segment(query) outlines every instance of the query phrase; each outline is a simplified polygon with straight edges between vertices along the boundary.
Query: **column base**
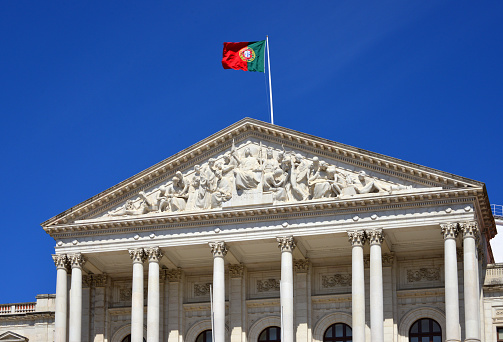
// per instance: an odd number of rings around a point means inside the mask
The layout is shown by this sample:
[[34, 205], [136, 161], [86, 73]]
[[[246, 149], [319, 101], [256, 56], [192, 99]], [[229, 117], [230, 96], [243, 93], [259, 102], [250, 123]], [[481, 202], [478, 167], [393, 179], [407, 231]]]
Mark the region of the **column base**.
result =
[[461, 342], [461, 340], [455, 339], [446, 339], [445, 342]]
[[481, 342], [481, 340], [476, 338], [468, 338], [463, 341], [465, 342]]

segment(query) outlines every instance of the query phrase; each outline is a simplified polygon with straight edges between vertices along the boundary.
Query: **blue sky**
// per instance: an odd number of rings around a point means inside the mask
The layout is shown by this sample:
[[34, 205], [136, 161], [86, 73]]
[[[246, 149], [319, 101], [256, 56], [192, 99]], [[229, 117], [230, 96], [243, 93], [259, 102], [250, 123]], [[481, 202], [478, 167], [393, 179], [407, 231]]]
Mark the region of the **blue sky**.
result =
[[38, 224], [247, 116], [269, 121], [265, 74], [221, 69], [222, 42], [270, 39], [275, 124], [485, 182], [492, 203], [503, 204], [503, 160], [502, 115], [503, 75], [503, 1], [333, 1], [205, 1], [4, 1], [0, 2], [0, 143], [3, 159], [2, 233], [0, 303], [33, 301], [36, 294], [55, 292], [55, 267], [50, 257], [55, 243]]

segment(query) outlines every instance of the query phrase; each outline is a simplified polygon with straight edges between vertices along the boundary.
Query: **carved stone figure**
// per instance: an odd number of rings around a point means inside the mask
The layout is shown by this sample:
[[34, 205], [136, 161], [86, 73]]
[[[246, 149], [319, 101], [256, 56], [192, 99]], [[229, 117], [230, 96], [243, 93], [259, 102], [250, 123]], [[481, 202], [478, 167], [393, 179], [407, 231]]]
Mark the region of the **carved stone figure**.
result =
[[293, 197], [299, 201], [304, 201], [309, 199], [308, 179], [310, 168], [309, 161], [301, 155], [297, 153], [291, 157], [291, 166], [290, 168], [291, 172], [290, 176], [291, 188]]
[[238, 167], [234, 169], [236, 188], [238, 190], [247, 190], [256, 188], [260, 181], [261, 170], [260, 165], [257, 158], [256, 158], [251, 155], [251, 151], [249, 147], [246, 147], [244, 151], [244, 158], [238, 158], [236, 150], [232, 152], [234, 156], [239, 162]]
[[[316, 161], [317, 170], [313, 170], [314, 174], [309, 178], [309, 185], [311, 189], [312, 197], [314, 199], [325, 198], [329, 198], [333, 193], [332, 185], [329, 177], [329, 173], [327, 172], [328, 164], [323, 161], [320, 162]], [[313, 161], [313, 167], [315, 164]]]
[[234, 183], [234, 173], [233, 171], [237, 164], [237, 163], [231, 156], [230, 152], [226, 152], [223, 158], [225, 163], [218, 163], [215, 168], [215, 175], [218, 180], [217, 187], [216, 191], [213, 193], [211, 207], [216, 208], [221, 206], [222, 202], [226, 202], [232, 198], [232, 194], [235, 186]]
[[186, 201], [188, 197], [189, 184], [184, 178], [184, 177], [180, 171], [177, 171], [175, 175], [172, 180], [172, 184], [167, 187], [167, 200], [169, 207], [172, 212], [185, 210], [186, 206]]
[[348, 186], [353, 186], [357, 194], [375, 193], [382, 192], [386, 192], [386, 190], [381, 187], [379, 183], [375, 180], [370, 178], [364, 171], [360, 171], [356, 177], [353, 175], [349, 175], [346, 180], [347, 180]]

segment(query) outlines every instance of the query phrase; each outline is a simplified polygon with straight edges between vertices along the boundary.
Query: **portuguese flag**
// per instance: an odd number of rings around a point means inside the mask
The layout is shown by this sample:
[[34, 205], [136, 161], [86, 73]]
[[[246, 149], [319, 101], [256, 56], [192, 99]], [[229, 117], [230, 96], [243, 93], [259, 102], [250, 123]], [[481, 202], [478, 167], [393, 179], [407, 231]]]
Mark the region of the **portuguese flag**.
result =
[[265, 40], [252, 42], [224, 42], [222, 64], [224, 69], [229, 69], [249, 71], [264, 72]]

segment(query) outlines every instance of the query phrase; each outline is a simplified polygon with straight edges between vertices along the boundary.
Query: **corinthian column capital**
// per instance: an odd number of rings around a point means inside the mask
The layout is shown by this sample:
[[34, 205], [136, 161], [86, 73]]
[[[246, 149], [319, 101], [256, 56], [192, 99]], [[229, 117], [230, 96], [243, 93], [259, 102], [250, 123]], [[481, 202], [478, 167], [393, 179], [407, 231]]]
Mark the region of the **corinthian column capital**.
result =
[[151, 262], [160, 262], [158, 261], [162, 258], [163, 254], [159, 247], [151, 247], [153, 248], [148, 248], [144, 250], [145, 253], [150, 263]]
[[457, 236], [459, 231], [457, 223], [444, 223], [440, 224], [441, 228], [441, 232], [445, 240], [446, 239], [455, 239]]
[[222, 241], [220, 242], [209, 243], [210, 248], [213, 255], [213, 257], [225, 257], [227, 253], [228, 249], [227, 244], [226, 246], [225, 242]]
[[384, 239], [384, 235], [383, 234], [382, 229], [373, 229], [371, 230], [367, 230], [366, 233], [369, 244], [372, 245], [376, 244], [381, 245]]
[[479, 235], [479, 230], [477, 222], [473, 221], [469, 221], [471, 222], [464, 222], [460, 223], [460, 230], [463, 234], [463, 238], [469, 238], [469, 237], [473, 238], [478, 239]]
[[67, 269], [68, 267], [68, 258], [66, 254], [53, 254], [52, 257], [57, 269]]
[[348, 232], [349, 241], [353, 247], [356, 246], [362, 246], [365, 244], [367, 236], [366, 238], [366, 236], [365, 231], [361, 230], [356, 230], [352, 231], [348, 231], [347, 234]]
[[284, 237], [277, 237], [278, 247], [279, 248], [280, 248], [282, 252], [291, 252], [295, 249], [296, 245], [294, 240], [292, 236], [286, 236]]
[[146, 257], [146, 256], [145, 252], [143, 248], [139, 248], [135, 249], [132, 249], [128, 250], [130, 256], [133, 261], [133, 263], [142, 263], [145, 261]]
[[86, 261], [84, 257], [83, 257], [81, 253], [76, 253], [74, 254], [69, 256], [69, 261], [72, 269], [75, 268], [82, 268]]

